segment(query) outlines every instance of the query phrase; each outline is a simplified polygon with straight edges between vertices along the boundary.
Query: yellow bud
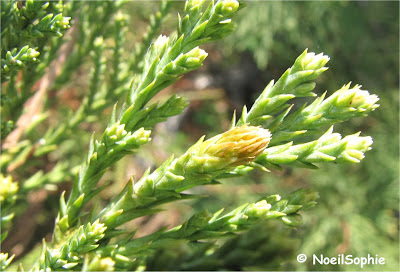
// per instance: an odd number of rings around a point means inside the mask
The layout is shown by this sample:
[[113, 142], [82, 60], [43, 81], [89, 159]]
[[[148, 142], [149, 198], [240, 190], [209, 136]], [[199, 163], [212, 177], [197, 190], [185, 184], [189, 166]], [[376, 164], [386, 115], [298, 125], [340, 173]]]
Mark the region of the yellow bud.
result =
[[263, 152], [270, 142], [271, 136], [270, 132], [266, 129], [259, 127], [243, 125], [244, 126], [233, 128], [226, 132], [216, 136], [202, 143], [200, 149], [200, 153], [213, 157], [230, 160], [235, 159], [231, 166], [243, 165], [254, 161], [257, 156]]

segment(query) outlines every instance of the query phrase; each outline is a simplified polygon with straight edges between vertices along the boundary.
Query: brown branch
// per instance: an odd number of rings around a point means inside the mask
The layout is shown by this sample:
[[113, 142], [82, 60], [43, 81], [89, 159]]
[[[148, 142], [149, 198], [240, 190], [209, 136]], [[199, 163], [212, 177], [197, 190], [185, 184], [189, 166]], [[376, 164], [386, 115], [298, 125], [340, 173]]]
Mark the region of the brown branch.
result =
[[[77, 29], [76, 25], [69, 29], [65, 35], [66, 38], [71, 37], [68, 42], [63, 44], [59, 50], [59, 57], [52, 61], [43, 77], [39, 79], [40, 85], [38, 90], [24, 105], [24, 114], [22, 114], [16, 123], [16, 127], [7, 137], [4, 142], [3, 147], [5, 150], [15, 146], [34, 120], [38, 118], [43, 109], [45, 99], [49, 90], [51, 89], [57, 77], [61, 72], [61, 68], [72, 51], [75, 43]], [[9, 171], [13, 171], [25, 162], [25, 160], [34, 153], [31, 151], [25, 159], [16, 164], [10, 164], [7, 169]]]

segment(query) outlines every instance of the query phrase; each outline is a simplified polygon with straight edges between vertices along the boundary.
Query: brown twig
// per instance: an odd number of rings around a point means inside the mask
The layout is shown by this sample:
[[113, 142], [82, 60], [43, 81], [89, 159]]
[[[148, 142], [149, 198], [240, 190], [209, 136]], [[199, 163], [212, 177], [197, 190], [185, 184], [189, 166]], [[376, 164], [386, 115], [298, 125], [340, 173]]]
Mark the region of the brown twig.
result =
[[[57, 77], [61, 72], [61, 68], [73, 49], [75, 42], [77, 29], [76, 24], [69, 29], [65, 35], [65, 37], [70, 37], [69, 42], [63, 44], [59, 50], [58, 58], [52, 61], [43, 77], [39, 79], [40, 85], [38, 91], [24, 104], [24, 114], [22, 114], [16, 123], [16, 128], [8, 135], [3, 144], [2, 148], [7, 149], [14, 147], [31, 124], [39, 116], [43, 109], [45, 99], [49, 90], [51, 89]], [[21, 166], [28, 157], [33, 154], [33, 152], [29, 152], [28, 156], [23, 160], [16, 164], [10, 164], [7, 169], [10, 172]]]

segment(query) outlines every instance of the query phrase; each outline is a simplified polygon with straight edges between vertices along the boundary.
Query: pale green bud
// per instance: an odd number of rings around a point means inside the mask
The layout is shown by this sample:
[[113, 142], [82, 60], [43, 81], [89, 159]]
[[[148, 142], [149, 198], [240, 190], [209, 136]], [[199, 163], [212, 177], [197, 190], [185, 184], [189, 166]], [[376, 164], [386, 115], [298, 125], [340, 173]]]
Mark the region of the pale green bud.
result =
[[245, 213], [250, 217], [260, 218], [267, 214], [271, 208], [272, 206], [266, 200], [262, 200], [252, 204], [247, 208]]
[[18, 183], [13, 181], [11, 176], [5, 176], [2, 174], [0, 174], [0, 202], [3, 206], [6, 202], [14, 202], [16, 198], [16, 196], [18, 189]]
[[[40, 53], [34, 49], [29, 47], [28, 45], [27, 45], [23, 47], [17, 52], [15, 48], [12, 52], [8, 51], [6, 54], [6, 62], [8, 67], [11, 66], [22, 66], [24, 63], [21, 61], [28, 62], [33, 62], [37, 60], [36, 58], [40, 55]], [[4, 67], [3, 65], [3, 69], [7, 69]]]
[[378, 107], [378, 106], [379, 105], [375, 104], [379, 99], [377, 95], [370, 95], [368, 91], [360, 90], [360, 89], [356, 87], [355, 90], [356, 93], [350, 103], [352, 107], [357, 108], [361, 108], [367, 110], [367, 111], [372, 110]]
[[164, 35], [160, 35], [154, 43], [154, 46], [157, 51], [163, 51], [163, 50], [168, 43], [169, 39], [168, 37]]
[[208, 54], [203, 50], [197, 47], [187, 52], [189, 53], [179, 55], [176, 59], [165, 66], [162, 72], [170, 77], [174, 77], [179, 76], [183, 74], [201, 67], [202, 63]]
[[205, 1], [203, 0], [189, 0], [187, 1], [186, 1], [184, 9], [185, 13], [188, 13], [192, 11], [197, 9], [198, 11], [201, 8]]
[[115, 262], [111, 257], [101, 258], [100, 258], [96, 256], [90, 263], [88, 267], [88, 271], [114, 271], [115, 269]]
[[118, 122], [113, 125], [105, 130], [102, 141], [108, 145], [117, 144], [123, 144], [124, 142], [129, 145], [142, 145], [150, 141], [150, 137], [151, 131], [141, 128], [132, 133], [125, 130], [125, 124], [121, 124]]
[[101, 37], [98, 37], [94, 40], [93, 45], [96, 47], [101, 47], [104, 43], [104, 41], [103, 37], [99, 36]]
[[239, 6], [239, 2], [236, 0], [222, 0], [216, 4], [215, 11], [215, 13], [220, 14], [224, 17], [229, 17], [235, 13], [238, 10]]
[[201, 65], [204, 60], [208, 55], [206, 52], [198, 47], [196, 47], [190, 51], [182, 56], [181, 58], [178, 58], [177, 63], [179, 65], [189, 69], [196, 69], [201, 66]]
[[123, 128], [125, 128], [125, 124], [119, 124], [119, 122], [118, 122], [111, 127], [106, 128], [105, 133], [108, 137], [112, 142], [115, 142], [122, 139], [126, 136], [128, 132]]
[[306, 49], [296, 60], [292, 68], [291, 69], [291, 73], [293, 73], [301, 71], [312, 71], [311, 75], [309, 75], [310, 79], [308, 80], [311, 80], [327, 69], [327, 68], [323, 66], [329, 61], [329, 56], [325, 55], [323, 55], [323, 53], [316, 55], [312, 52], [308, 53]]
[[69, 22], [71, 18], [72, 17], [65, 17], [61, 14], [63, 13], [58, 13], [60, 14], [55, 15], [51, 22], [53, 24], [61, 29], [66, 29], [70, 27]]
[[89, 223], [86, 228], [86, 233], [90, 234], [93, 237], [97, 237], [96, 240], [99, 240], [104, 237], [104, 233], [107, 228], [105, 225], [105, 224], [99, 222], [99, 219], [91, 224]]
[[341, 88], [341, 89], [337, 91], [337, 97], [336, 104], [340, 107], [350, 107], [360, 112], [370, 112], [380, 106], [376, 103], [379, 99], [377, 95], [370, 95], [368, 91], [362, 90], [360, 85], [357, 85], [350, 90], [350, 83]]
[[115, 21], [120, 25], [118, 26], [122, 26], [126, 25], [129, 18], [130, 17], [126, 14], [125, 14], [121, 12], [119, 10], [115, 16]]
[[303, 61], [304, 69], [305, 70], [316, 70], [322, 68], [329, 60], [329, 56], [325, 55], [322, 53], [315, 55], [315, 53], [307, 53], [307, 54]]
[[359, 137], [359, 133], [355, 133], [357, 134], [347, 136], [342, 140], [347, 142], [346, 149], [338, 156], [337, 161], [346, 162], [357, 163], [361, 161], [364, 157], [364, 153], [372, 148], [371, 147], [371, 146], [373, 142], [372, 138], [368, 136], [366, 137]]
[[32, 48], [29, 48], [26, 52], [26, 53], [22, 55], [21, 59], [23, 60], [30, 61], [36, 61], [36, 56], [37, 58], [40, 54], [39, 52]]
[[370, 150], [370, 146], [373, 144], [373, 140], [372, 137], [369, 136], [365, 137], [359, 137], [359, 134], [361, 133], [356, 133], [358, 134], [346, 136], [343, 140], [347, 140], [347, 147], [348, 149], [352, 149], [359, 150], [364, 152]]
[[14, 259], [15, 255], [13, 255], [9, 257], [8, 258], [8, 253], [0, 253], [0, 266], [1, 264], [0, 269], [1, 271], [5, 271], [6, 269], [12, 261]]
[[[326, 93], [325, 93], [319, 98], [315, 99], [313, 103], [302, 110], [298, 114], [295, 121], [290, 124], [290, 130], [315, 129], [323, 125], [331, 125], [335, 123], [345, 121], [355, 117], [365, 116], [370, 112], [376, 109], [380, 105], [375, 103], [380, 99], [375, 95], [370, 95], [368, 91], [359, 90], [361, 86], [357, 85], [353, 88], [350, 89], [350, 83], [338, 90], [326, 99], [324, 100]], [[276, 132], [274, 140], [278, 139], [278, 132]]]

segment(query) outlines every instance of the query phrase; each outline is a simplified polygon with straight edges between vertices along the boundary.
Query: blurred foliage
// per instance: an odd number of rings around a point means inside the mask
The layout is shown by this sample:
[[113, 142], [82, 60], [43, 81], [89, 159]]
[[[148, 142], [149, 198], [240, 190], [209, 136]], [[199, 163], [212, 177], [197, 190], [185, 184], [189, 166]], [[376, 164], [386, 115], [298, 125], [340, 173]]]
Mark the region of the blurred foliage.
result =
[[[331, 83], [346, 82], [348, 78], [356, 79], [367, 86], [383, 89], [397, 87], [398, 57], [398, 15], [399, 3], [386, 1], [361, 2], [349, 1], [287, 1], [270, 1], [263, 2], [249, 2], [246, 13], [239, 14], [238, 30], [223, 44], [235, 46], [225, 46], [224, 51], [230, 55], [234, 52], [251, 51], [260, 69], [264, 69], [268, 66], [277, 69], [286, 67], [285, 63], [290, 61], [292, 54], [296, 54], [306, 48], [312, 51], [321, 51], [330, 56], [335, 56], [330, 63], [330, 67], [334, 68], [327, 86]], [[384, 71], [394, 71], [390, 73]]]

